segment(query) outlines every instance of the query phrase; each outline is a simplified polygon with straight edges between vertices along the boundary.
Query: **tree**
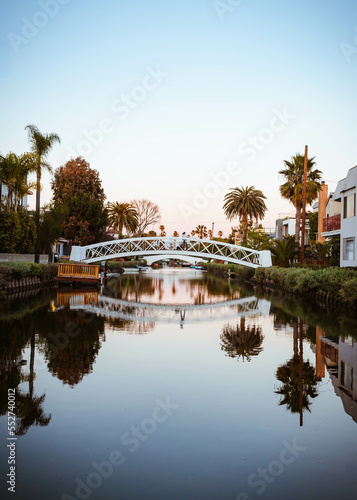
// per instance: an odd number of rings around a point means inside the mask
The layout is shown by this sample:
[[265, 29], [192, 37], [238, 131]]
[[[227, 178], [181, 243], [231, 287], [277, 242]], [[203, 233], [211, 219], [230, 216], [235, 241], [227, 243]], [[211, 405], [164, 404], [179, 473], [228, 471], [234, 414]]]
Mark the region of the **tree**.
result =
[[[60, 139], [58, 135], [54, 133], [42, 134], [36, 126], [32, 124], [25, 126], [25, 128], [28, 132], [28, 137], [31, 147], [32, 152], [35, 156], [36, 166], [36, 211], [35, 220], [37, 231], [39, 227], [40, 217], [40, 201], [41, 181], [42, 171], [45, 169], [51, 172], [52, 170], [50, 165], [46, 160], [47, 157], [50, 151], [56, 142], [61, 143]], [[35, 260], [38, 261], [38, 250], [37, 248]]]
[[22, 254], [34, 253], [37, 234], [36, 227], [33, 219], [22, 206], [18, 207], [18, 210], [9, 212], [7, 206], [3, 204], [0, 204], [0, 253], [24, 253]]
[[240, 324], [233, 327], [229, 325], [224, 326], [221, 336], [221, 350], [224, 350], [229, 357], [237, 357], [238, 361], [240, 357], [244, 363], [245, 358], [250, 363], [252, 356], [258, 356], [263, 349], [262, 345], [264, 338], [261, 327], [254, 325], [246, 327], [245, 318], [243, 315], [240, 320]]
[[207, 238], [208, 234], [207, 227], [204, 225], [198, 225], [195, 230], [195, 233], [200, 239]]
[[35, 185], [27, 181], [28, 174], [35, 170], [35, 155], [28, 153], [18, 156], [14, 153], [10, 152], [6, 157], [0, 157], [0, 182], [7, 186], [7, 198], [6, 203], [8, 211], [17, 210], [24, 196], [30, 194], [31, 190]]
[[256, 250], [264, 250], [268, 249], [270, 244], [271, 244], [271, 238], [260, 228], [252, 228], [250, 231], [249, 229], [247, 235], [247, 239], [245, 242], [245, 246]]
[[160, 231], [160, 236], [162, 237], [166, 236], [165, 228], [164, 225], [160, 225], [159, 227]]
[[[303, 190], [304, 168], [304, 155], [296, 154], [296, 156], [292, 156], [291, 161], [284, 160], [285, 168], [279, 171], [279, 175], [283, 175], [285, 181], [280, 187], [280, 192], [282, 197], [289, 200], [294, 205], [296, 212], [295, 243], [299, 243], [300, 226], [301, 216], [303, 205]], [[317, 197], [321, 187], [321, 171], [314, 168], [315, 163], [314, 158], [308, 158], [307, 165], [306, 203], [310, 205]]]
[[223, 233], [220, 229], [220, 231], [218, 231], [218, 237], [221, 238], [223, 237]]
[[130, 204], [125, 202], [123, 203], [116, 202], [114, 203], [108, 203], [108, 219], [111, 226], [119, 232], [119, 235], [121, 235], [124, 227], [128, 232], [134, 232], [137, 227], [138, 223], [138, 215], [136, 209]]
[[223, 209], [227, 218], [231, 221], [236, 217], [239, 217], [243, 230], [243, 242], [247, 237], [248, 222], [253, 220], [253, 217], [258, 223], [258, 220], [263, 218], [267, 209], [264, 200], [266, 198], [260, 190], [256, 190], [254, 186], [248, 187], [231, 188], [229, 193], [225, 194]]
[[179, 237], [179, 233], [176, 231], [173, 232], [173, 237]]
[[51, 185], [53, 192], [53, 201], [55, 207], [60, 207], [64, 210], [63, 231], [63, 236], [72, 240], [79, 241], [82, 246], [100, 241], [104, 238], [106, 228], [108, 224], [107, 212], [104, 206], [105, 195], [98, 172], [90, 167], [90, 166], [83, 158], [79, 157], [69, 161], [63, 166], [56, 169]]
[[276, 261], [279, 267], [288, 267], [293, 260], [297, 252], [295, 240], [293, 236], [291, 236], [282, 240], [278, 239], [274, 240], [273, 244], [268, 247]]
[[317, 240], [318, 228], [318, 212], [313, 212], [309, 214], [309, 235], [310, 241], [315, 241]]
[[61, 236], [63, 228], [63, 223], [65, 216], [66, 212], [64, 207], [60, 206], [46, 205], [48, 206], [44, 206], [40, 213], [40, 220], [38, 237], [39, 243], [39, 248], [41, 253], [46, 254], [52, 254], [52, 246], [55, 241]]
[[140, 237], [147, 227], [151, 225], [156, 224], [161, 221], [161, 217], [158, 205], [147, 199], [142, 199], [138, 200], [132, 200], [130, 203], [136, 210], [138, 214], [138, 225], [135, 232], [136, 236]]

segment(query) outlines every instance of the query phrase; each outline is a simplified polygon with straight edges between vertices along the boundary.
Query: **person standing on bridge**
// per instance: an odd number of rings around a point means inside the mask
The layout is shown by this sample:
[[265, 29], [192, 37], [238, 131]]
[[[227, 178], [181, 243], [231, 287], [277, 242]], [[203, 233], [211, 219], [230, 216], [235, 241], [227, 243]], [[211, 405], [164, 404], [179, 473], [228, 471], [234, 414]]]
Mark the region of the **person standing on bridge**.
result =
[[185, 250], [187, 249], [187, 237], [185, 232], [183, 232], [182, 235], [182, 249]]

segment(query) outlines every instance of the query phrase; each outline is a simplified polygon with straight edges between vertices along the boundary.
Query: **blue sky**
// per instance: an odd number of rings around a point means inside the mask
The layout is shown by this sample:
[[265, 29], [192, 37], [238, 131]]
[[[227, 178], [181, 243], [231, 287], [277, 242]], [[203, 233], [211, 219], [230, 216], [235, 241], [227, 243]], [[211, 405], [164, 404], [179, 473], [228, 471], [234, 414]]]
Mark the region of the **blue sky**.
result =
[[[64, 164], [72, 155], [81, 154], [100, 174], [108, 201], [122, 201], [145, 197], [159, 204], [163, 222], [170, 234], [174, 229], [190, 231], [199, 223], [228, 232], [230, 226], [222, 211], [223, 197], [230, 187], [253, 185], [267, 196], [268, 211], [263, 225], [273, 227], [278, 214], [292, 212], [294, 208], [280, 197], [278, 171], [290, 156], [303, 151], [306, 144], [331, 188], [357, 163], [356, 121], [357, 33], [357, 4], [352, 0], [297, 1], [229, 0], [124, 0], [95, 2], [91, 0], [16, 0], [2, 0], [0, 51], [3, 70], [0, 81], [1, 119], [0, 150], [4, 155], [10, 150], [19, 153], [29, 150], [24, 126], [34, 122], [42, 132], [57, 132], [63, 142], [54, 148], [49, 159], [54, 168]], [[43, 201], [50, 200], [49, 175], [43, 177]]]

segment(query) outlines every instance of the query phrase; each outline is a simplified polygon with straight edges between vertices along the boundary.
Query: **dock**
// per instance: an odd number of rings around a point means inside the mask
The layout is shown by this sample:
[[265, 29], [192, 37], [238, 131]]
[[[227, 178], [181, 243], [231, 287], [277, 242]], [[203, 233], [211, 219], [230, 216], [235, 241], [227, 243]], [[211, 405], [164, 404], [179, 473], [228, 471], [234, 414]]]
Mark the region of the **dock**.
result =
[[58, 266], [58, 271], [57, 280], [59, 283], [72, 284], [80, 283], [83, 284], [92, 284], [97, 285], [100, 281], [99, 270], [99, 266], [96, 265], [60, 263]]

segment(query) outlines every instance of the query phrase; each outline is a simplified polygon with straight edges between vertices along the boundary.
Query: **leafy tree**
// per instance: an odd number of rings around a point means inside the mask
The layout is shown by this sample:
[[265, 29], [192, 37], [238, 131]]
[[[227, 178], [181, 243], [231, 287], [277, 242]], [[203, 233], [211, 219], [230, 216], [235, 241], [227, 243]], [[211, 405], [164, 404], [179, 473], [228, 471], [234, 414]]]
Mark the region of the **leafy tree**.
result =
[[162, 237], [166, 236], [165, 227], [164, 225], [160, 225], [159, 230], [160, 228], [160, 236]]
[[310, 241], [315, 241], [317, 240], [318, 228], [318, 212], [313, 212], [309, 214], [309, 237]]
[[218, 231], [218, 237], [221, 238], [223, 237], [223, 231], [219, 230], [221, 231]]
[[24, 253], [22, 254], [34, 253], [37, 234], [35, 224], [33, 219], [24, 208], [20, 206], [16, 212], [13, 211], [9, 212], [6, 205], [0, 203], [0, 252], [3, 253]]
[[267, 209], [264, 200], [266, 198], [261, 190], [256, 190], [254, 186], [248, 187], [231, 188], [229, 193], [225, 194], [223, 209], [226, 216], [230, 221], [237, 217], [239, 217], [243, 230], [243, 240], [247, 239], [248, 221], [255, 219], [258, 223], [258, 220], [263, 218]]
[[136, 210], [138, 214], [138, 225], [135, 232], [136, 236], [140, 237], [147, 227], [151, 225], [159, 223], [161, 219], [160, 211], [158, 205], [147, 199], [141, 199], [137, 200], [132, 200], [130, 203]]
[[156, 237], [157, 235], [157, 233], [155, 231], [151, 230], [147, 233], [148, 238], [149, 237]]
[[254, 228], [249, 230], [247, 234], [247, 238], [244, 244], [246, 247], [257, 250], [264, 250], [269, 249], [271, 242], [271, 238], [264, 232], [259, 228]]
[[55, 241], [62, 235], [63, 227], [63, 222], [65, 218], [66, 211], [63, 206], [59, 206], [47, 205], [41, 210], [40, 215], [40, 220], [38, 236], [39, 242], [39, 248], [41, 253], [46, 254], [52, 254], [52, 246]]
[[176, 231], [173, 232], [173, 237], [179, 237], [179, 233]]
[[90, 168], [90, 165], [83, 158], [79, 157], [66, 162], [66, 165], [60, 167], [55, 171], [54, 178], [51, 184], [54, 196], [53, 197], [54, 207], [61, 207], [64, 213], [63, 230], [63, 236], [69, 239], [80, 241], [82, 245], [85, 245], [100, 241], [105, 237], [105, 230], [108, 223], [107, 212], [104, 206], [105, 197], [99, 174], [96, 170]]
[[[28, 137], [32, 152], [35, 156], [36, 170], [36, 213], [35, 218], [36, 228], [39, 229], [40, 215], [40, 201], [41, 181], [42, 171], [45, 170], [52, 171], [50, 164], [45, 160], [56, 142], [61, 143], [60, 139], [58, 135], [54, 133], [42, 134], [36, 126], [31, 123], [24, 128], [28, 131]], [[38, 261], [38, 255], [36, 255], [36, 261]]]
[[273, 255], [273, 259], [275, 258], [276, 263], [281, 267], [288, 267], [293, 260], [297, 252], [294, 236], [291, 236], [282, 240], [278, 239], [274, 240], [273, 244], [268, 247]]
[[[303, 190], [304, 168], [304, 155], [296, 154], [296, 156], [292, 156], [291, 161], [284, 160], [285, 166], [286, 167], [279, 171], [279, 174], [284, 176], [285, 181], [280, 187], [280, 192], [282, 197], [288, 199], [294, 206], [296, 210], [296, 219], [295, 240], [298, 244], [299, 239], [301, 215], [303, 206]], [[306, 201], [308, 205], [316, 199], [321, 188], [321, 171], [314, 168], [315, 164], [314, 157], [312, 158], [308, 158], [307, 165]]]
[[124, 227], [128, 232], [134, 232], [138, 225], [138, 215], [136, 210], [131, 204], [124, 202], [122, 203], [117, 202], [113, 203], [108, 203], [108, 217], [109, 223], [114, 229], [118, 230], [120, 236], [121, 235]]

